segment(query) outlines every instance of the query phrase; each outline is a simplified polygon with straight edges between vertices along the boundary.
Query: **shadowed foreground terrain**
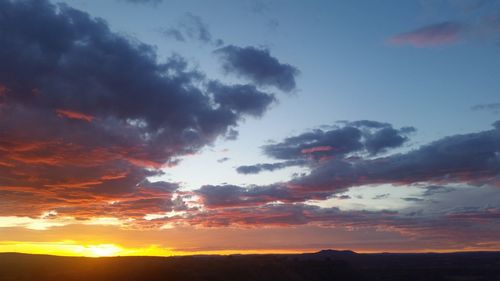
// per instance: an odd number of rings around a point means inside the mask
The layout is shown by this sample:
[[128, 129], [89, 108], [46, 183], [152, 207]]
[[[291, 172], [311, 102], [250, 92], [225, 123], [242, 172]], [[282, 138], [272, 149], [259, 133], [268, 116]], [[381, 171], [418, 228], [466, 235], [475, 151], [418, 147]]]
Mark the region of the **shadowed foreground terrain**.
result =
[[221, 256], [157, 257], [123, 257], [101, 258], [66, 257], [9, 253], [0, 254], [0, 280], [34, 280], [38, 281], [53, 280], [120, 280], [180, 280], [184, 281], [199, 280], [260, 280], [264, 281], [295, 280], [422, 280], [473, 280], [500, 281], [500, 252], [479, 252], [440, 254], [358, 254], [348, 251], [325, 250], [314, 254], [278, 255], [243, 255]]

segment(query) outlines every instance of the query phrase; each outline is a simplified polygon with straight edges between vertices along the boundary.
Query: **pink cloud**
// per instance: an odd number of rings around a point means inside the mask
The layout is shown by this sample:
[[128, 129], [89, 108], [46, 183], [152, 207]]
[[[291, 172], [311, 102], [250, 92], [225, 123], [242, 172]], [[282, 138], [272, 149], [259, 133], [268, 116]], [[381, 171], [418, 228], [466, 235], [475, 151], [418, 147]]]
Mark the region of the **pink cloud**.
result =
[[56, 111], [59, 117], [63, 117], [67, 118], [80, 120], [90, 122], [94, 119], [94, 116], [93, 116], [79, 112], [69, 110], [57, 109]]
[[302, 149], [300, 153], [307, 154], [318, 152], [321, 152], [330, 151], [334, 149], [332, 146], [316, 146], [318, 147], [314, 147], [306, 149]]
[[456, 22], [447, 21], [422, 27], [411, 31], [402, 33], [389, 38], [388, 42], [393, 45], [411, 45], [415, 47], [429, 47], [450, 44], [460, 41], [462, 38], [462, 34], [464, 30], [464, 25]]

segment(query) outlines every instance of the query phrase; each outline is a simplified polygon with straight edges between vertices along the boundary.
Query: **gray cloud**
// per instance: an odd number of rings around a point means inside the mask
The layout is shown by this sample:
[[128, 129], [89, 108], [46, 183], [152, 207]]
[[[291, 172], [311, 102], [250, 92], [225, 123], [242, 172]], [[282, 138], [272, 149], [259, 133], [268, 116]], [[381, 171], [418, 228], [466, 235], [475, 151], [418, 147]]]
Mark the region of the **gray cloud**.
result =
[[203, 201], [204, 206], [209, 208], [228, 207], [232, 206], [236, 207], [241, 206], [251, 205], [255, 206], [260, 204], [284, 199], [289, 200], [290, 195], [286, 187], [280, 185], [254, 186], [247, 188], [234, 185], [206, 185], [195, 191], [195, 193], [201, 196]]
[[[443, 197], [438, 201], [426, 200], [415, 197], [407, 197], [402, 199], [411, 202], [418, 202], [398, 211], [386, 210], [377, 211], [357, 210], [341, 210], [335, 207], [323, 207], [283, 200], [283, 198], [289, 198], [293, 190], [285, 185], [272, 185], [265, 187], [247, 187], [227, 186], [205, 186], [203, 192], [198, 193], [209, 208], [201, 212], [194, 212], [181, 220], [207, 227], [237, 226], [241, 227], [310, 225], [361, 230], [362, 229], [396, 232], [403, 236], [409, 237], [415, 241], [434, 241], [438, 243], [451, 243], [457, 246], [472, 245], [481, 241], [495, 241], [495, 235], [500, 227], [499, 221], [500, 211], [497, 206], [500, 198], [499, 194], [493, 186], [481, 188], [469, 187], [460, 190], [448, 197]], [[337, 195], [332, 197], [343, 199], [345, 195]]]
[[162, 30], [161, 31], [162, 34], [167, 37], [178, 41], [185, 42], [189, 39], [208, 44], [212, 44], [216, 46], [220, 46], [223, 45], [223, 41], [220, 39], [215, 39], [212, 35], [207, 24], [198, 16], [194, 15], [190, 13], [186, 13], [177, 25], [176, 27], [169, 27]]
[[307, 161], [303, 160], [290, 160], [288, 161], [281, 162], [275, 163], [263, 163], [252, 165], [245, 165], [237, 167], [236, 171], [241, 174], [257, 174], [264, 171], [273, 171], [293, 166], [299, 166], [306, 165]]
[[246, 114], [256, 116], [260, 116], [263, 114], [270, 104], [276, 101], [274, 95], [257, 90], [255, 86], [249, 84], [243, 85], [225, 85], [216, 81], [211, 81], [208, 85], [208, 91], [213, 93], [213, 97], [215, 102], [220, 105], [221, 108], [227, 109], [237, 113]]
[[103, 20], [91, 18], [88, 14], [63, 4], [54, 5], [45, 0], [11, 1], [0, 1], [0, 26], [10, 28], [0, 28], [0, 139], [0, 192], [3, 198], [0, 211], [4, 215], [38, 216], [42, 211], [57, 210], [68, 215], [84, 217], [92, 212], [102, 214], [115, 210], [117, 216], [128, 216], [123, 207], [142, 209], [134, 215], [172, 210], [175, 205], [171, 200], [173, 191], [148, 183], [150, 187], [141, 189], [147, 177], [160, 175], [162, 167], [177, 164], [177, 157], [195, 152], [220, 137], [236, 136], [238, 122], [248, 116], [260, 116], [274, 98], [250, 86], [225, 85], [219, 82], [216, 87], [206, 88], [210, 81], [203, 72], [190, 68], [184, 58], [175, 55], [161, 62], [153, 47], [135, 40], [130, 40], [112, 31]]
[[[488, 42], [497, 45], [500, 38], [500, 22], [498, 14], [498, 2], [494, 1], [461, 1], [451, 1], [447, 5], [455, 9], [447, 10], [452, 12], [449, 16], [454, 16], [461, 20], [451, 20], [434, 23], [395, 35], [388, 39], [389, 43], [395, 45], [410, 45], [414, 47], [433, 47], [453, 44], [458, 42], [467, 41]], [[464, 13], [468, 16], [463, 18]]]
[[403, 197], [405, 198], [400, 198], [403, 200], [409, 202], [420, 202], [425, 201], [424, 199], [416, 197]]
[[261, 86], [273, 86], [285, 92], [290, 92], [296, 88], [295, 78], [299, 73], [298, 69], [291, 65], [282, 63], [270, 54], [269, 50], [265, 49], [260, 49], [253, 47], [241, 47], [229, 45], [213, 51], [218, 55], [221, 60], [224, 71], [247, 79]]
[[[446, 137], [405, 153], [399, 153], [382, 157], [372, 158], [370, 153], [364, 156], [352, 157], [345, 153], [339, 153], [326, 160], [317, 162], [313, 161], [307, 164], [311, 169], [310, 173], [296, 177], [288, 182], [279, 184], [281, 193], [279, 198], [273, 196], [272, 201], [277, 200], [288, 202], [304, 202], [311, 199], [322, 200], [329, 198], [352, 187], [367, 185], [377, 185], [382, 184], [405, 185], [420, 183], [444, 185], [458, 183], [472, 185], [494, 184], [498, 179], [500, 172], [500, 126], [495, 126], [495, 129], [481, 132]], [[288, 138], [284, 142], [270, 145], [273, 149], [271, 156], [294, 159], [303, 148], [296, 149], [297, 145], [313, 142], [316, 148], [317, 136], [325, 136], [325, 131], [315, 131]], [[248, 173], [254, 173], [267, 169], [273, 169], [282, 168], [278, 162], [275, 168], [259, 165], [243, 167], [241, 172]], [[356, 152], [363, 146], [358, 137], [352, 138], [335, 138], [348, 141], [347, 147], [353, 147]], [[450, 189], [429, 186], [422, 196], [429, 196], [439, 192], [444, 192]], [[336, 137], [340, 132], [344, 137], [344, 126], [339, 129], [334, 129]], [[247, 202], [252, 202], [251, 193], [246, 193]], [[267, 199], [260, 196], [258, 201], [263, 204], [262, 199]], [[348, 136], [362, 134], [355, 134], [349, 133]], [[388, 128], [385, 124], [381, 129]], [[276, 151], [275, 146], [280, 147]], [[294, 148], [289, 151], [288, 147]]]
[[413, 127], [404, 127], [400, 129], [395, 129], [389, 124], [366, 120], [348, 123], [340, 127], [336, 127], [326, 130], [320, 129], [287, 138], [282, 142], [263, 146], [264, 153], [271, 157], [279, 159], [294, 159], [308, 157], [312, 157], [317, 159], [327, 157], [343, 157], [350, 153], [357, 152], [364, 152], [372, 154], [377, 154], [392, 148], [398, 147], [405, 143], [408, 139], [407, 135], [415, 131]]
[[224, 157], [217, 160], [218, 163], [223, 163], [231, 159], [227, 157]]
[[318, 129], [295, 136], [287, 138], [283, 141], [278, 143], [266, 145], [262, 147], [265, 154], [273, 158], [286, 161], [275, 163], [262, 163], [258, 164], [241, 166], [237, 168], [237, 172], [243, 174], [255, 174], [265, 171], [272, 171], [292, 166], [300, 166], [315, 165], [319, 161], [324, 161], [333, 157], [340, 158], [348, 157], [351, 153], [361, 153], [373, 155], [385, 152], [390, 149], [399, 147], [408, 141], [408, 135], [414, 132], [416, 128], [410, 127], [404, 127], [400, 129], [394, 129], [391, 124], [368, 120], [361, 120], [352, 122], [340, 122], [341, 126], [334, 126], [327, 129]]
[[488, 104], [479, 104], [472, 107], [470, 108], [473, 110], [489, 111], [496, 114], [500, 113], [500, 103], [490, 103]]
[[381, 199], [385, 199], [389, 197], [391, 195], [388, 193], [384, 193], [386, 194], [379, 194], [375, 195], [372, 199], [377, 200]]
[[451, 187], [446, 186], [432, 185], [431, 186], [427, 186], [424, 188], [425, 190], [422, 194], [422, 196], [432, 196], [436, 194], [442, 193], [446, 193], [454, 191], [455, 189]]
[[406, 153], [402, 153], [373, 159], [357, 159], [352, 161], [335, 158], [318, 166], [308, 175], [292, 180], [291, 184], [311, 191], [316, 190], [322, 193], [326, 190], [339, 191], [349, 187], [372, 184], [409, 184], [422, 182], [435, 183], [454, 183], [483, 184], [488, 182], [495, 181], [500, 172], [500, 131], [496, 126], [495, 129], [482, 132], [451, 136], [438, 140]]

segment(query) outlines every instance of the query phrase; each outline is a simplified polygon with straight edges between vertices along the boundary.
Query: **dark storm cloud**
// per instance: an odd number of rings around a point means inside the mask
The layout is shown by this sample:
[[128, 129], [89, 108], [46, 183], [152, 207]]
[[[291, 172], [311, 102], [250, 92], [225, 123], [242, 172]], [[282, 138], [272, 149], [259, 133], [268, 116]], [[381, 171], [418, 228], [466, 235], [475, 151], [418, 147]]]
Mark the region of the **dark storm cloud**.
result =
[[214, 101], [223, 108], [236, 112], [256, 116], [261, 116], [272, 102], [276, 101], [274, 95], [262, 92], [256, 89], [254, 85], [247, 84], [245, 85], [225, 85], [216, 81], [211, 81], [208, 85], [208, 91], [213, 93]]
[[247, 79], [261, 86], [273, 86], [285, 92], [289, 92], [295, 89], [296, 85], [295, 78], [299, 73], [298, 69], [291, 65], [281, 62], [270, 54], [269, 50], [265, 49], [260, 49], [253, 47], [240, 47], [232, 45], [228, 45], [214, 51], [219, 57], [222, 63], [222, 67], [226, 73], [233, 73], [239, 76]]
[[281, 162], [275, 163], [263, 163], [252, 165], [245, 165], [237, 167], [236, 171], [241, 174], [257, 174], [264, 171], [273, 171], [293, 166], [300, 166], [304, 165], [308, 162], [304, 160], [290, 160], [288, 161]]
[[[0, 0], [0, 113], [0, 190], [3, 199], [0, 205], [0, 214], [37, 216], [44, 211], [51, 210], [82, 217], [112, 213], [119, 217], [138, 217], [150, 212], [170, 211], [174, 206], [172, 190], [149, 183], [144, 187], [147, 177], [161, 174], [161, 167], [177, 164], [176, 156], [192, 154], [218, 137], [235, 136], [237, 122], [248, 115], [261, 115], [274, 98], [251, 87], [228, 86], [221, 84], [209, 91], [205, 87], [209, 80], [204, 74], [190, 68], [181, 56], [173, 56], [163, 62], [159, 61], [153, 47], [112, 32], [102, 19], [94, 19], [87, 14], [64, 5], [53, 5], [48, 0], [16, 1]], [[126, 214], [126, 209], [137, 210]]]
[[426, 26], [407, 32], [396, 35], [389, 39], [389, 42], [396, 45], [412, 45], [416, 47], [424, 47], [435, 46], [453, 43], [462, 40], [462, 35], [467, 26], [459, 22], [447, 21]]

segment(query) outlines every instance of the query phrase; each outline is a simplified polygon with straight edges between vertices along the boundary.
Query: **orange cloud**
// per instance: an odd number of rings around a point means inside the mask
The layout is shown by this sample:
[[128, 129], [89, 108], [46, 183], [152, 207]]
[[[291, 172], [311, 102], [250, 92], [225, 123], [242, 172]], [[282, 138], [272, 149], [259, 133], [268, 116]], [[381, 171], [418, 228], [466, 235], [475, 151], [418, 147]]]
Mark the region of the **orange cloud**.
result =
[[56, 111], [59, 117], [63, 117], [71, 119], [75, 119], [84, 121], [91, 122], [95, 117], [91, 115], [86, 114], [79, 112], [67, 110], [59, 109], [56, 110]]

